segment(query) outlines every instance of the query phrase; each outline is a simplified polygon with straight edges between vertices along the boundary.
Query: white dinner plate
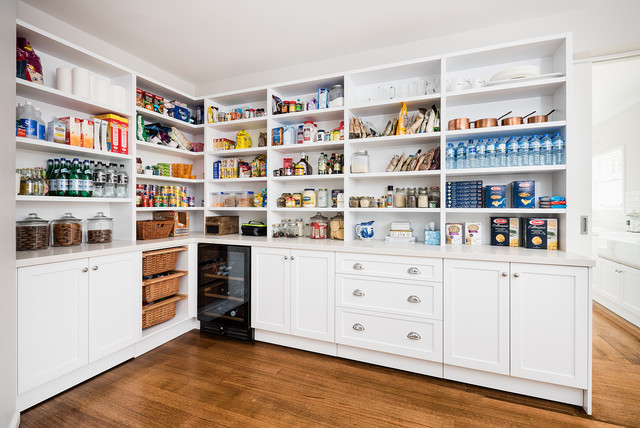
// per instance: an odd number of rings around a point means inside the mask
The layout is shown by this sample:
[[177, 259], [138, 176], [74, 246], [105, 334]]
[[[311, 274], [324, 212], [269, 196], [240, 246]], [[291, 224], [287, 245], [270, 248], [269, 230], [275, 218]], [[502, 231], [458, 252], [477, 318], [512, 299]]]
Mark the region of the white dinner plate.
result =
[[486, 83], [484, 87], [488, 87], [496, 85], [507, 84], [517, 82], [524, 82], [533, 81], [541, 79], [548, 79], [552, 78], [561, 77], [565, 74], [558, 72], [556, 73], [552, 73], [527, 77], [516, 77], [508, 79], [496, 81], [491, 81]]

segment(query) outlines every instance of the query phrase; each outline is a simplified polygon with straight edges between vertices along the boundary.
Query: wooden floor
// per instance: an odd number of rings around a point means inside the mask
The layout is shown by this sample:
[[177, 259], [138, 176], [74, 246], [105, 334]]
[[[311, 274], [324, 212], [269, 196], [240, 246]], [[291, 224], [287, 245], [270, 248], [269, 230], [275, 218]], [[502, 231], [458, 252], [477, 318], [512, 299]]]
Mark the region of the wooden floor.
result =
[[222, 338], [203, 336], [193, 331], [138, 358], [130, 361], [30, 409], [21, 415], [21, 427], [146, 427], [307, 427], [316, 426], [339, 427], [463, 427], [537, 426], [541, 427], [584, 426], [640, 426], [640, 331], [594, 303], [593, 373], [593, 416], [587, 416], [581, 408], [345, 360], [261, 343], [248, 343]]

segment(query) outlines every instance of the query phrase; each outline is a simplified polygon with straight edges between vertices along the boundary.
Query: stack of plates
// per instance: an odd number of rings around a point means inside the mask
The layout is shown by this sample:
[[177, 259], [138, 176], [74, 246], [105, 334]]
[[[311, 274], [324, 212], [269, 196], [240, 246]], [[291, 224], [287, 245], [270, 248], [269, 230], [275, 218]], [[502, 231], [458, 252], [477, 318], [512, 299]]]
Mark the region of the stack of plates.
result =
[[536, 66], [532, 65], [522, 65], [503, 70], [499, 72], [492, 76], [490, 80], [491, 82], [524, 78], [536, 76], [540, 75], [540, 68]]

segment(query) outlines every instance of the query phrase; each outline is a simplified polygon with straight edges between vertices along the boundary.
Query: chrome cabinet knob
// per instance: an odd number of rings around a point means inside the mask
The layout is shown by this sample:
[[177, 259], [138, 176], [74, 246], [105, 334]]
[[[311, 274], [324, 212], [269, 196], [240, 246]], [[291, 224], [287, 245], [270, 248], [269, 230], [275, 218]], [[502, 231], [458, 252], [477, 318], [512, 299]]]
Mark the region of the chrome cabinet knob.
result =
[[407, 300], [408, 302], [413, 303], [420, 303], [421, 301], [421, 300], [418, 296], [414, 295], [412, 295], [407, 298]]
[[97, 271], [98, 270], [98, 266], [96, 266], [98, 265], [94, 266], [93, 265], [92, 270]]
[[411, 332], [407, 334], [407, 338], [411, 339], [412, 340], [421, 340], [421, 336], [416, 332]]
[[520, 274], [519, 273], [515, 273], [512, 275], [516, 278], [519, 278], [520, 276]]
[[288, 260], [288, 256], [285, 255], [284, 258], [286, 260]]
[[421, 274], [421, 272], [418, 268], [414, 267], [410, 267], [407, 272], [410, 274], [412, 274], [416, 275]]
[[353, 269], [356, 270], [364, 270], [364, 266], [360, 263], [356, 263], [353, 265]]
[[355, 296], [360, 296], [358, 297], [365, 296], [365, 293], [360, 289], [355, 289], [352, 294]]
[[290, 259], [293, 260], [294, 260], [294, 256], [291, 256]]
[[365, 330], [364, 326], [358, 323], [357, 323], [353, 325], [352, 328], [357, 331], [363, 331]]
[[502, 277], [508, 277], [508, 273], [507, 272], [503, 272], [501, 273]]
[[89, 272], [87, 271], [89, 270], [88, 267], [84, 267], [82, 270], [83, 273]]

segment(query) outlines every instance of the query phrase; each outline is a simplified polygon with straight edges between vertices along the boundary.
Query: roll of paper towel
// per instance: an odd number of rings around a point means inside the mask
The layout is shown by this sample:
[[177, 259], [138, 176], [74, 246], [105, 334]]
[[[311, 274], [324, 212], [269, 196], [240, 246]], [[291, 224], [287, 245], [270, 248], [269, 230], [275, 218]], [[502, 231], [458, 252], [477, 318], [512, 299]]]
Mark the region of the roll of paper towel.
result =
[[89, 99], [91, 94], [90, 87], [90, 74], [88, 70], [80, 67], [77, 67], [72, 70], [72, 93], [76, 96]]
[[106, 106], [109, 102], [109, 93], [110, 85], [109, 81], [105, 80], [106, 79], [97, 78], [96, 85], [96, 103], [101, 104]]
[[58, 67], [56, 71], [56, 85], [57, 89], [64, 92], [71, 93], [72, 91], [72, 73], [71, 69], [63, 67]]
[[125, 110], [126, 99], [125, 98], [126, 92], [124, 87], [119, 86], [111, 85], [109, 89], [109, 101], [108, 105], [115, 109], [121, 110]]
[[91, 74], [90, 77], [90, 98], [92, 102], [96, 103], [98, 102], [97, 93], [97, 81], [98, 81], [97, 77], [93, 74]]

